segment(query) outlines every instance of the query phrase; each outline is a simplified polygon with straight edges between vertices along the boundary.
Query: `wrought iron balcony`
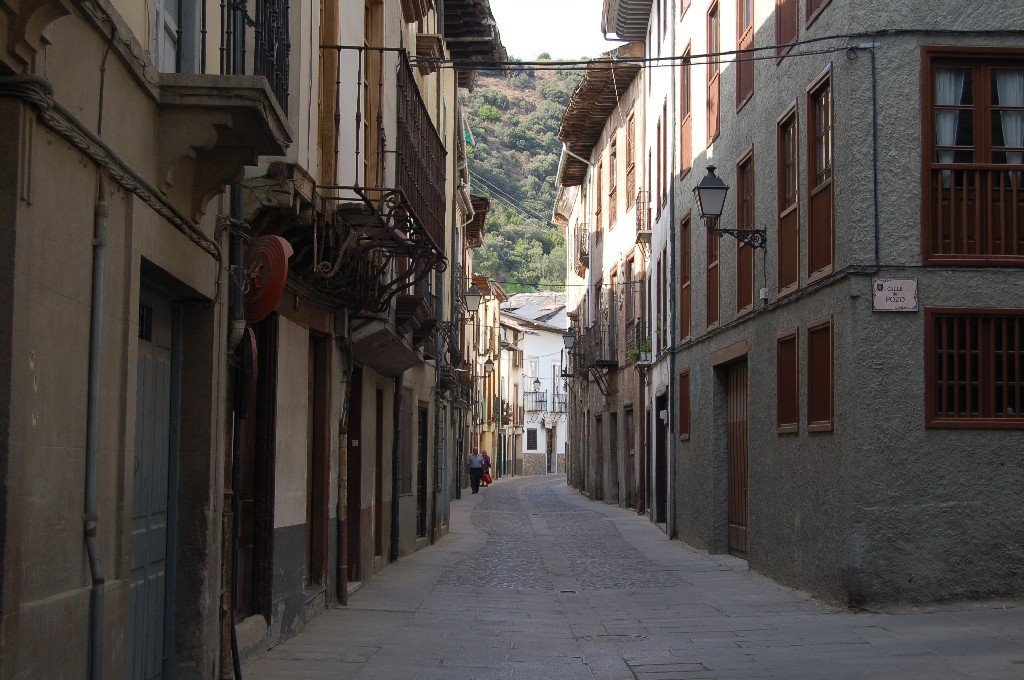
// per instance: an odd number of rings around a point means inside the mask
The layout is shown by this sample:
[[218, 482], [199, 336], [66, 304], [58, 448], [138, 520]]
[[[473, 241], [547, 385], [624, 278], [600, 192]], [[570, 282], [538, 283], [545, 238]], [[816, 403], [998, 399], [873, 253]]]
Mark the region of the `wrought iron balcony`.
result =
[[601, 321], [586, 330], [583, 336], [582, 349], [584, 368], [617, 368], [619, 364], [618, 349], [617, 326], [607, 321]]
[[563, 413], [567, 412], [568, 395], [564, 393], [557, 393], [553, 395], [552, 411], [556, 413]]
[[[255, 0], [254, 15], [249, 14], [247, 3], [239, 0], [220, 0], [221, 24], [220, 50], [221, 73], [239, 73], [243, 71], [246, 51], [251, 48], [253, 52], [252, 74], [266, 77], [275, 96], [283, 111], [288, 112], [290, 56], [291, 48], [289, 18], [290, 0]], [[252, 42], [250, 45], [248, 33], [252, 30]]]
[[576, 258], [575, 268], [577, 275], [581, 277], [585, 276], [588, 267], [590, 262], [589, 251], [589, 229], [587, 223], [577, 223], [575, 230]]
[[[354, 155], [355, 184], [320, 185], [316, 188], [323, 205], [323, 215], [312, 227], [290, 237], [296, 252], [292, 270], [344, 305], [374, 312], [385, 311], [395, 297], [411, 290], [433, 272], [448, 268], [444, 251], [445, 183], [445, 150], [420, 93], [406, 52], [401, 49], [335, 45], [322, 47], [324, 62], [334, 68], [334, 95], [327, 100], [334, 110], [335, 128], [329, 132], [337, 163], [352, 162], [340, 154], [341, 139], [357, 140]], [[387, 91], [395, 94], [396, 137], [389, 149], [382, 123], [384, 112], [390, 108], [384, 98]], [[354, 98], [357, 112], [353, 134], [343, 134], [342, 127], [349, 119], [342, 115], [342, 100]], [[325, 168], [325, 175], [334, 176], [333, 168]], [[343, 89], [354, 82], [354, 92]], [[387, 158], [395, 159], [390, 168]]]

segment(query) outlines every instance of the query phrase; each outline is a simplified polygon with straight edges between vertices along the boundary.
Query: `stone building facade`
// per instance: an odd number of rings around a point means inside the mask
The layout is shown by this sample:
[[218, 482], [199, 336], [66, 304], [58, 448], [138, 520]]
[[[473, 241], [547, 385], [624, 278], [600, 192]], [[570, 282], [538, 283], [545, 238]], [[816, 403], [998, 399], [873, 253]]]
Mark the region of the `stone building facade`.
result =
[[[455, 367], [463, 365], [465, 253], [474, 219], [484, 220], [486, 209], [470, 192], [457, 90], [472, 84], [472, 60], [505, 58], [486, 0], [446, 2], [267, 0], [234, 3], [31, 0], [0, 8], [0, 147], [0, 424], [2, 495], [0, 677], [230, 678], [236, 641], [242, 664], [295, 632], [390, 562], [437, 539], [446, 529], [474, 395], [459, 385]], [[461, 68], [436, 68], [443, 58], [459, 58]], [[57, 637], [66, 651], [56, 656], [48, 642]]]
[[[651, 239], [646, 288], [653, 352], [645, 393], [650, 514], [669, 534], [712, 552], [732, 552], [774, 579], [835, 601], [852, 604], [1021, 595], [1021, 467], [1015, 459], [1021, 428], [1021, 264], [1024, 78], [1022, 8], [998, 3], [929, 5], [807, 0], [688, 2], [609, 0], [604, 9], [605, 29], [622, 39], [643, 41], [647, 58], [673, 58], [645, 71], [645, 144]], [[730, 188], [717, 228], [742, 230], [738, 237], [709, 233], [692, 193], [711, 168]], [[751, 230], [765, 230], [766, 248], [753, 247]]]

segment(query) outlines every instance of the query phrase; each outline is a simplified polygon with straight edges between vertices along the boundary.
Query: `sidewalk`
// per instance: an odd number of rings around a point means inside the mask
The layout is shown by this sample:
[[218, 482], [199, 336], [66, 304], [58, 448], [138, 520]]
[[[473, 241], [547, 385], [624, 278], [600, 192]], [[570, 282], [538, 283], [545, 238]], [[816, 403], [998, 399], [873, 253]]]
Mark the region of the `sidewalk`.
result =
[[566, 487], [562, 476], [505, 480], [454, 503], [450, 532], [439, 544], [398, 561], [353, 596], [349, 607], [331, 611], [314, 621], [305, 632], [267, 653], [244, 672], [244, 680], [402, 679], [663, 680], [698, 678], [1024, 678], [1024, 602], [986, 602], [903, 610], [889, 614], [855, 614], [822, 603], [746, 570], [746, 562], [727, 556], [709, 555], [667, 538], [644, 518], [619, 508], [591, 502]]

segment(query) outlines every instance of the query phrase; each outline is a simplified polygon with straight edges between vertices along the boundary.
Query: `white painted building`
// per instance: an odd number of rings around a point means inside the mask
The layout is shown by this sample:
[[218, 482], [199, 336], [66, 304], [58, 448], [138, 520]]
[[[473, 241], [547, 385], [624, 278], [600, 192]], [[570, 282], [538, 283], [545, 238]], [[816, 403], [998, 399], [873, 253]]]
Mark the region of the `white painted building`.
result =
[[563, 375], [566, 365], [566, 359], [563, 336], [568, 328], [564, 293], [541, 292], [513, 295], [502, 306], [502, 319], [522, 330], [518, 347], [522, 354], [522, 396], [521, 407], [523, 435], [515, 438], [517, 470], [526, 476], [553, 473], [564, 474], [567, 450], [566, 383]]

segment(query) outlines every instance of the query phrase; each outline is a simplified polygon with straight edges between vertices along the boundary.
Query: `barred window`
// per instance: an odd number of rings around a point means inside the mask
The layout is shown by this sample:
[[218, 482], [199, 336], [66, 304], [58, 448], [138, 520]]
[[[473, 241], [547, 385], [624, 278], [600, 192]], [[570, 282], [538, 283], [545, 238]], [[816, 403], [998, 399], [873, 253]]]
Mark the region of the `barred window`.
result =
[[926, 422], [929, 427], [974, 428], [1003, 428], [1024, 429], [1024, 369], [1024, 309], [1002, 310], [933, 308], [925, 310], [926, 376]]

